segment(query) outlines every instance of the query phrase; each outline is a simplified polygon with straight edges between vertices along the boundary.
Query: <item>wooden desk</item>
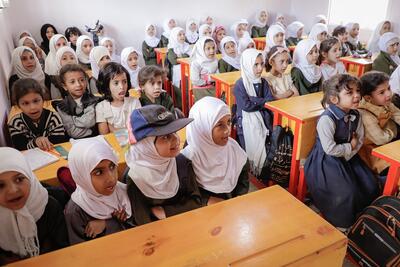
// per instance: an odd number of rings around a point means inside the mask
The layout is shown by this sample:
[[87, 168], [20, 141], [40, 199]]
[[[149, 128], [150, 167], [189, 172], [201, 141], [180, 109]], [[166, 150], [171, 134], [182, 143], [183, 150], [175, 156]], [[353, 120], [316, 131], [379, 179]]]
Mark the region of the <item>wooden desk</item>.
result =
[[381, 146], [376, 148], [372, 150], [372, 155], [385, 160], [386, 161], [391, 164], [389, 170], [383, 192], [383, 195], [393, 195], [397, 192], [398, 188], [398, 184], [400, 175], [400, 141], [395, 141]]
[[165, 61], [168, 50], [169, 49], [165, 47], [163, 48], [156, 48], [154, 49], [156, 53], [156, 56], [157, 64], [161, 64], [161, 65], [164, 69], [165, 63]]
[[227, 104], [230, 108], [235, 103], [235, 99], [233, 93], [233, 88], [236, 82], [241, 76], [241, 72], [239, 71], [235, 71], [233, 72], [220, 73], [211, 75], [211, 78], [216, 81], [215, 82], [216, 93], [216, 97], [219, 98], [221, 97], [222, 93], [225, 93], [226, 101]]
[[366, 72], [372, 69], [372, 63], [373, 61], [369, 58], [354, 58], [350, 56], [346, 57], [343, 57], [339, 59], [343, 62], [348, 73], [356, 76], [360, 77]]
[[294, 136], [290, 176], [289, 187], [289, 192], [297, 196], [300, 159], [306, 159], [315, 142], [317, 120], [324, 109], [323, 108], [320, 102], [323, 95], [321, 91], [316, 93], [279, 100], [266, 103], [266, 107], [274, 112], [274, 118], [273, 125], [283, 125], [283, 120], [284, 118], [291, 127]]
[[310, 209], [298, 201], [283, 189], [278, 186], [274, 186], [259, 191], [145, 225], [32, 258], [15, 263], [9, 266], [50, 266], [54, 267], [75, 266], [177, 266], [308, 266], [342, 266], [347, 246], [347, 238], [335, 228]]
[[266, 37], [256, 37], [258, 38], [253, 38], [253, 40], [255, 43], [255, 48], [259, 50], [264, 50], [264, 49], [266, 45]]

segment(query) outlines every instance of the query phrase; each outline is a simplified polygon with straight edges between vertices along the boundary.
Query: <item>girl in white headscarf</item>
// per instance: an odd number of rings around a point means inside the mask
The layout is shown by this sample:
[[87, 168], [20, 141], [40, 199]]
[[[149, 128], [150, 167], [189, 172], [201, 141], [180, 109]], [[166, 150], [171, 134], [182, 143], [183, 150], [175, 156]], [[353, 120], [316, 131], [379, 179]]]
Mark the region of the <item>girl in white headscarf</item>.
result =
[[299, 43], [298, 42], [302, 40], [303, 31], [304, 29], [304, 25], [302, 22], [298, 21], [295, 21], [288, 25], [287, 29], [287, 33], [288, 37], [286, 41], [288, 46], [295, 46]]
[[156, 25], [154, 24], [147, 24], [145, 28], [145, 38], [142, 44], [142, 51], [144, 60], [146, 65], [155, 65], [157, 64], [155, 48], [161, 47], [161, 43], [159, 37], [158, 39], [156, 35], [157, 33]]
[[374, 54], [378, 54], [380, 50], [379, 47], [378, 43], [379, 43], [380, 36], [387, 32], [393, 32], [393, 30], [392, 23], [389, 21], [381, 21], [376, 27], [369, 40], [367, 44], [367, 48], [370, 52]]
[[112, 61], [117, 63], [121, 63], [121, 59], [119, 55], [116, 52], [116, 44], [114, 39], [109, 37], [103, 37], [98, 45], [103, 46], [107, 48], [110, 54], [111, 59]]
[[380, 37], [379, 42], [379, 46], [380, 52], [377, 58], [373, 61], [372, 68], [374, 70], [381, 71], [391, 75], [396, 68], [400, 65], [399, 48], [400, 39], [398, 35], [392, 32], [386, 32]]
[[325, 15], [321, 14], [317, 15], [316, 15], [314, 19], [314, 23], [313, 21], [314, 24], [319, 23], [326, 24], [327, 26], [327, 17]]
[[212, 33], [213, 33], [216, 27], [216, 23], [215, 25], [214, 20], [211, 16], [206, 16], [203, 22], [201, 23], [208, 24], [211, 28]]
[[169, 18], [165, 20], [163, 24], [163, 29], [164, 31], [161, 36], [161, 47], [167, 47], [169, 43], [170, 34], [173, 28], [177, 27], [177, 24], [174, 18]]
[[221, 41], [220, 45], [220, 49], [222, 53], [222, 57], [218, 62], [218, 69], [220, 73], [236, 71], [240, 70], [240, 56], [238, 52], [238, 49], [236, 41], [230, 36], [225, 36]]
[[286, 47], [285, 34], [285, 29], [280, 26], [276, 24], [273, 24], [268, 30], [266, 36], [266, 41], [265, 52], [268, 53], [270, 49], [274, 46], [279, 45], [285, 47]]
[[72, 193], [71, 198], [66, 207], [65, 211], [70, 243], [75, 244], [99, 237], [114, 233], [133, 227], [133, 219], [130, 201], [126, 191], [126, 185], [118, 181], [118, 158], [112, 149], [104, 139], [92, 138], [80, 140], [73, 144], [68, 156], [68, 163], [73, 179], [77, 185], [76, 190]]
[[319, 91], [322, 79], [321, 80], [322, 75], [320, 67], [316, 64], [318, 60], [319, 54], [317, 44], [314, 40], [310, 39], [306, 39], [299, 42], [294, 51], [293, 58], [293, 67], [291, 71], [292, 80], [295, 86], [299, 91], [300, 95], [312, 93]]
[[45, 60], [47, 56], [43, 50], [37, 44], [34, 38], [29, 36], [24, 36], [26, 37], [22, 37], [18, 42], [18, 46], [27, 46], [31, 48], [35, 53], [40, 63], [42, 69], [44, 70], [45, 62]]
[[85, 35], [82, 35], [78, 37], [76, 47], [76, 54], [78, 58], [79, 64], [80, 64], [86, 69], [91, 69], [90, 60], [90, 56], [89, 58], [90, 53], [94, 46], [94, 44], [92, 40], [89, 36]]
[[239, 57], [246, 49], [255, 48], [255, 43], [253, 39], [248, 36], [244, 36], [246, 37], [241, 38], [238, 43], [238, 49]]
[[359, 33], [360, 27], [359, 23], [355, 23], [351, 22], [351, 23], [346, 24], [346, 27], [347, 31], [349, 34], [347, 38], [347, 44], [353, 54], [358, 52], [357, 51], [363, 50], [362, 49], [362, 45], [360, 41], [359, 40]]
[[390, 87], [394, 94], [399, 95], [400, 95], [400, 66], [396, 68], [396, 69], [392, 74], [389, 81]]
[[56, 34], [50, 39], [49, 46], [49, 52], [46, 58], [45, 63], [45, 73], [49, 75], [57, 75], [57, 69], [56, 58], [56, 53], [58, 49], [64, 46], [68, 46], [68, 42], [66, 38], [66, 37], [61, 34]]
[[50, 196], [46, 190], [40, 183], [30, 168], [28, 163], [21, 152], [9, 147], [0, 147], [0, 182], [2, 186], [0, 201], [0, 264], [3, 265], [22, 258], [37, 256], [42, 253], [68, 246], [67, 228], [66, 230], [65, 221], [62, 209], [56, 200]]
[[281, 26], [282, 28], [286, 30], [286, 26], [285, 17], [282, 13], [277, 13], [276, 18], [274, 24]]
[[187, 126], [186, 134], [187, 138], [187, 145], [181, 153], [192, 161], [194, 171], [205, 203], [209, 203], [210, 197], [215, 197], [221, 199], [226, 199], [247, 193], [249, 187], [247, 157], [246, 153], [235, 140], [229, 137], [231, 128], [231, 116], [229, 108], [223, 101], [217, 98], [207, 96], [196, 102], [190, 110], [189, 117], [195, 120]]
[[272, 115], [265, 107], [265, 103], [274, 99], [267, 81], [261, 77], [264, 67], [263, 54], [255, 49], [246, 49], [241, 56], [241, 78], [235, 83], [234, 91], [237, 107], [237, 133], [241, 147], [245, 150], [248, 156], [251, 172], [261, 179], [267, 178], [263, 172], [267, 153], [265, 145], [269, 139], [270, 132], [272, 131]]
[[210, 37], [205, 36], [199, 39], [195, 45], [191, 57], [190, 72], [190, 76], [193, 87], [193, 91], [195, 100], [196, 101], [207, 95], [215, 96], [215, 87], [211, 78], [210, 75], [216, 73], [218, 69], [218, 60], [216, 57], [216, 45], [214, 40]]
[[203, 37], [212, 37], [212, 29], [208, 24], [204, 24], [199, 27], [199, 39]]
[[141, 68], [139, 65], [139, 60], [140, 52], [133, 47], [127, 47], [122, 50], [121, 55], [121, 65], [124, 66], [129, 73], [130, 75], [130, 79], [132, 88], [138, 88], [138, 74]]
[[192, 18], [186, 21], [186, 31], [185, 33], [186, 37], [186, 41], [191, 45], [196, 43], [196, 42], [199, 38], [198, 28], [198, 24], [196, 20]]
[[251, 36], [252, 38], [265, 37], [268, 29], [270, 27], [267, 25], [268, 19], [268, 12], [265, 10], [258, 10], [260, 11], [256, 12], [255, 18], [255, 22], [252, 26], [251, 29]]
[[317, 43], [317, 47], [319, 48], [319, 44], [323, 41], [327, 39], [328, 33], [328, 29], [326, 24], [320, 23], [316, 23], [318, 24], [314, 24], [310, 31], [309, 38]]
[[109, 51], [106, 47], [102, 46], [97, 46], [92, 49], [89, 55], [92, 73], [92, 77], [96, 79], [98, 78], [98, 75], [100, 70], [103, 66], [109, 62], [111, 62], [111, 57]]
[[246, 19], [242, 19], [240, 20], [235, 22], [231, 27], [232, 37], [236, 40], [234, 41], [239, 42], [240, 39], [244, 37], [246, 37], [250, 38], [250, 35], [248, 31], [247, 32], [248, 22]]

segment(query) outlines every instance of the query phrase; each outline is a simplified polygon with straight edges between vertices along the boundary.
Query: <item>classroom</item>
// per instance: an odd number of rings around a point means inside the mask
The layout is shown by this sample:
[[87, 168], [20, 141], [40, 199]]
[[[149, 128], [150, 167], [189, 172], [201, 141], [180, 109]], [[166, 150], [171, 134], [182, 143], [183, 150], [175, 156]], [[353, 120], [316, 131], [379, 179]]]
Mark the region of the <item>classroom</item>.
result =
[[400, 266], [400, 16], [400, 2], [393, 0], [288, 0], [152, 1], [0, 0], [0, 201], [0, 266], [345, 266]]

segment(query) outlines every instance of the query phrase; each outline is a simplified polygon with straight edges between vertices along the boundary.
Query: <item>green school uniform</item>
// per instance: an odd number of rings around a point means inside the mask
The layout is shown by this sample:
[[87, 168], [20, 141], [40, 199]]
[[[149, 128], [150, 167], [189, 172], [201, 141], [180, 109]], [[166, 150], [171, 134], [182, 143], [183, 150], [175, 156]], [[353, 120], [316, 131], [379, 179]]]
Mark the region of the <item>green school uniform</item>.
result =
[[253, 26], [251, 30], [251, 37], [253, 38], [262, 37], [266, 37], [266, 34], [268, 30], [269, 26], [267, 25], [263, 27], [261, 27]]
[[320, 91], [320, 89], [322, 81], [322, 76], [321, 79], [317, 82], [312, 84], [305, 78], [301, 70], [296, 67], [293, 67], [291, 71], [291, 75], [293, 82], [294, 86], [298, 89], [300, 95], [304, 95]]
[[158, 47], [152, 47], [148, 45], [147, 44], [145, 41], [143, 41], [142, 46], [142, 51], [144, 60], [146, 65], [157, 65], [156, 54], [155, 50], [153, 49], [160, 47], [160, 45], [161, 41], [157, 46]]
[[372, 68], [372, 70], [381, 71], [386, 73], [390, 76], [397, 67], [398, 66], [393, 60], [388, 53], [381, 51], [377, 58], [373, 61]]
[[231, 65], [221, 58], [218, 62], [218, 67], [219, 73], [223, 73], [228, 72], [238, 71], [239, 70], [235, 68]]
[[294, 37], [289, 37], [286, 41], [287, 46], [297, 46], [298, 42], [299, 42], [303, 39]]
[[142, 107], [147, 105], [156, 104], [163, 106], [169, 111], [174, 114], [174, 106], [172, 98], [166, 92], [162, 92], [158, 98], [156, 98], [154, 103], [146, 96], [145, 92], [142, 92], [140, 97], [139, 99], [142, 106]]

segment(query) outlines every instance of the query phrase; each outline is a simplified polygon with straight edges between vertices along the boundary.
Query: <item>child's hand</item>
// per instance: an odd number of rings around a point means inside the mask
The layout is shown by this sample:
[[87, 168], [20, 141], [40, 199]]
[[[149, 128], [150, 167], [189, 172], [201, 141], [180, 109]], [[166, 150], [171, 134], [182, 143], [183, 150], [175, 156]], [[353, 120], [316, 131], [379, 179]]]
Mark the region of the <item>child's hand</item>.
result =
[[94, 238], [98, 235], [103, 232], [106, 226], [105, 220], [91, 220], [87, 225], [84, 232], [86, 236], [90, 238]]
[[35, 142], [38, 147], [39, 148], [43, 150], [48, 151], [52, 149], [53, 148], [53, 144], [49, 141], [47, 137], [42, 137], [44, 136], [40, 137], [39, 137], [35, 139]]
[[115, 210], [112, 214], [113, 217], [117, 219], [117, 220], [121, 222], [125, 222], [127, 220], [128, 216], [124, 208], [123, 208], [119, 210]]
[[215, 204], [219, 202], [223, 201], [223, 199], [215, 197], [212, 197], [212, 196], [208, 199], [207, 206], [210, 205]]
[[354, 132], [352, 136], [351, 143], [350, 141], [352, 149], [353, 151], [356, 147], [358, 143], [358, 138], [356, 133]]
[[155, 206], [157, 207], [152, 207], [152, 211], [153, 215], [159, 219], [165, 219], [166, 217], [166, 215], [164, 209], [160, 206]]

